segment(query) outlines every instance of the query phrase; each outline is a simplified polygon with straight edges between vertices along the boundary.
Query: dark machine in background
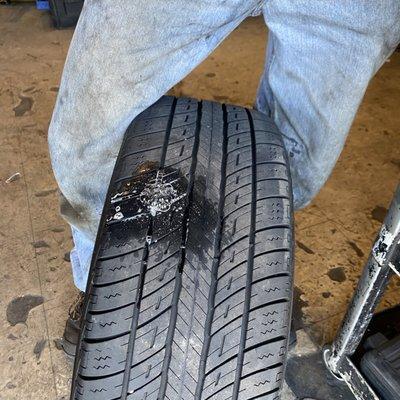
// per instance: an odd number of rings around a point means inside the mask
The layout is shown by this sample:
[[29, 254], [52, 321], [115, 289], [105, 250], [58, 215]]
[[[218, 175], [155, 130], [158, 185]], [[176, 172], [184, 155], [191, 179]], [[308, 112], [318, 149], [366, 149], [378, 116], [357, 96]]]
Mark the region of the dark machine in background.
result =
[[[59, 29], [62, 28], [72, 27], [76, 24], [78, 20], [83, 6], [84, 0], [32, 0], [32, 3], [36, 3], [36, 7], [38, 10], [49, 11], [51, 14], [53, 21], [55, 27]], [[11, 5], [18, 2], [18, 0], [0, 0], [0, 5]], [[30, 2], [28, 1], [20, 1], [23, 2]]]
[[51, 12], [55, 27], [59, 28], [68, 27], [74, 26], [77, 22], [83, 5], [84, 0], [49, 0], [50, 12]]
[[53, 21], [56, 28], [63, 28], [70, 27], [74, 26], [77, 22], [83, 6], [84, 0], [36, 0], [36, 5], [37, 9], [42, 10], [49, 10], [52, 16]]

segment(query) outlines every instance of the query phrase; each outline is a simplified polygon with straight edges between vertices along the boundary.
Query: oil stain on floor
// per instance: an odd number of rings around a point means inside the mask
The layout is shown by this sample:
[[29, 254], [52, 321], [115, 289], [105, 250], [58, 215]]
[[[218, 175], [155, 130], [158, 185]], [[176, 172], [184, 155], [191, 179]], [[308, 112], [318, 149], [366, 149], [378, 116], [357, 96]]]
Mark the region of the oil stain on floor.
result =
[[19, 323], [26, 323], [30, 310], [44, 303], [44, 299], [42, 296], [32, 295], [26, 295], [24, 296], [15, 298], [8, 304], [6, 312], [6, 317], [11, 326], [14, 326]]
[[343, 267], [333, 267], [335, 268], [331, 268], [327, 273], [328, 277], [333, 281], [341, 283], [345, 281], [346, 281], [346, 276], [345, 271]]

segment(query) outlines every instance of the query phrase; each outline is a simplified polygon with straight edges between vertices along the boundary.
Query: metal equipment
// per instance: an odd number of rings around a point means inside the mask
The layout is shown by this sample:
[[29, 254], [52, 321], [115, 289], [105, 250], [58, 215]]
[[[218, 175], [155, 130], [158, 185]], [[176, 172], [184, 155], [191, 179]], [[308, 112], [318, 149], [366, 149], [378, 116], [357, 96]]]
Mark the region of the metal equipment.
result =
[[332, 345], [326, 348], [323, 354], [326, 365], [329, 370], [337, 379], [346, 383], [358, 400], [379, 400], [378, 395], [366, 380], [351, 359], [362, 339], [377, 305], [389, 282], [390, 277], [395, 273], [400, 275], [400, 184], [397, 189], [381, 229], [359, 281], [357, 288], [349, 306], [341, 326]]

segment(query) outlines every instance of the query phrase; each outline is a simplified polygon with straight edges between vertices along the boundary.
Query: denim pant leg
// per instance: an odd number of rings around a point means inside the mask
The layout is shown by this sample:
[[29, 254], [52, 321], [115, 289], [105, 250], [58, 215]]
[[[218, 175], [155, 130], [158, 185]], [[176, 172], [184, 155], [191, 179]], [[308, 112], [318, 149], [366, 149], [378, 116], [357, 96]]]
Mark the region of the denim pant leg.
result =
[[284, 136], [289, 155], [293, 185], [295, 208], [300, 208], [308, 204], [326, 182], [343, 148], [346, 137], [369, 82], [371, 78], [395, 48], [400, 39], [400, 2], [396, 0], [375, 1], [371, 0], [346, 0], [342, 1], [320, 0], [267, 0], [263, 12], [269, 31], [269, 39], [266, 68], [260, 84], [256, 106], [259, 110], [270, 112]]
[[85, 290], [91, 255], [109, 181], [125, 130], [133, 118], [153, 103], [184, 77], [205, 58], [242, 20], [259, 8], [260, 0], [170, 0], [166, 2], [155, 0], [138, 0], [127, 6], [127, 0], [86, 0], [68, 52], [57, 100], [49, 130], [49, 146], [54, 173], [62, 195], [61, 212], [72, 226], [75, 249], [71, 257], [75, 284], [81, 290]]

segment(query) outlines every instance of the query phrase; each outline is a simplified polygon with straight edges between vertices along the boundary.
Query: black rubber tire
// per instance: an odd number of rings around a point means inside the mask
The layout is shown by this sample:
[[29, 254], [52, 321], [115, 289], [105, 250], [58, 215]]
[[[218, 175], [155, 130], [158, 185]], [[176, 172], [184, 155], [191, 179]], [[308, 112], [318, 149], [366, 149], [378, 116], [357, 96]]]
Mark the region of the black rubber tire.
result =
[[278, 399], [283, 380], [290, 324], [293, 266], [293, 223], [291, 188], [287, 160], [280, 134], [270, 119], [258, 112], [238, 107], [184, 98], [164, 97], [134, 120], [128, 129], [116, 164], [101, 222], [88, 283], [81, 338], [76, 357], [71, 399], [82, 400], [143, 399]]

